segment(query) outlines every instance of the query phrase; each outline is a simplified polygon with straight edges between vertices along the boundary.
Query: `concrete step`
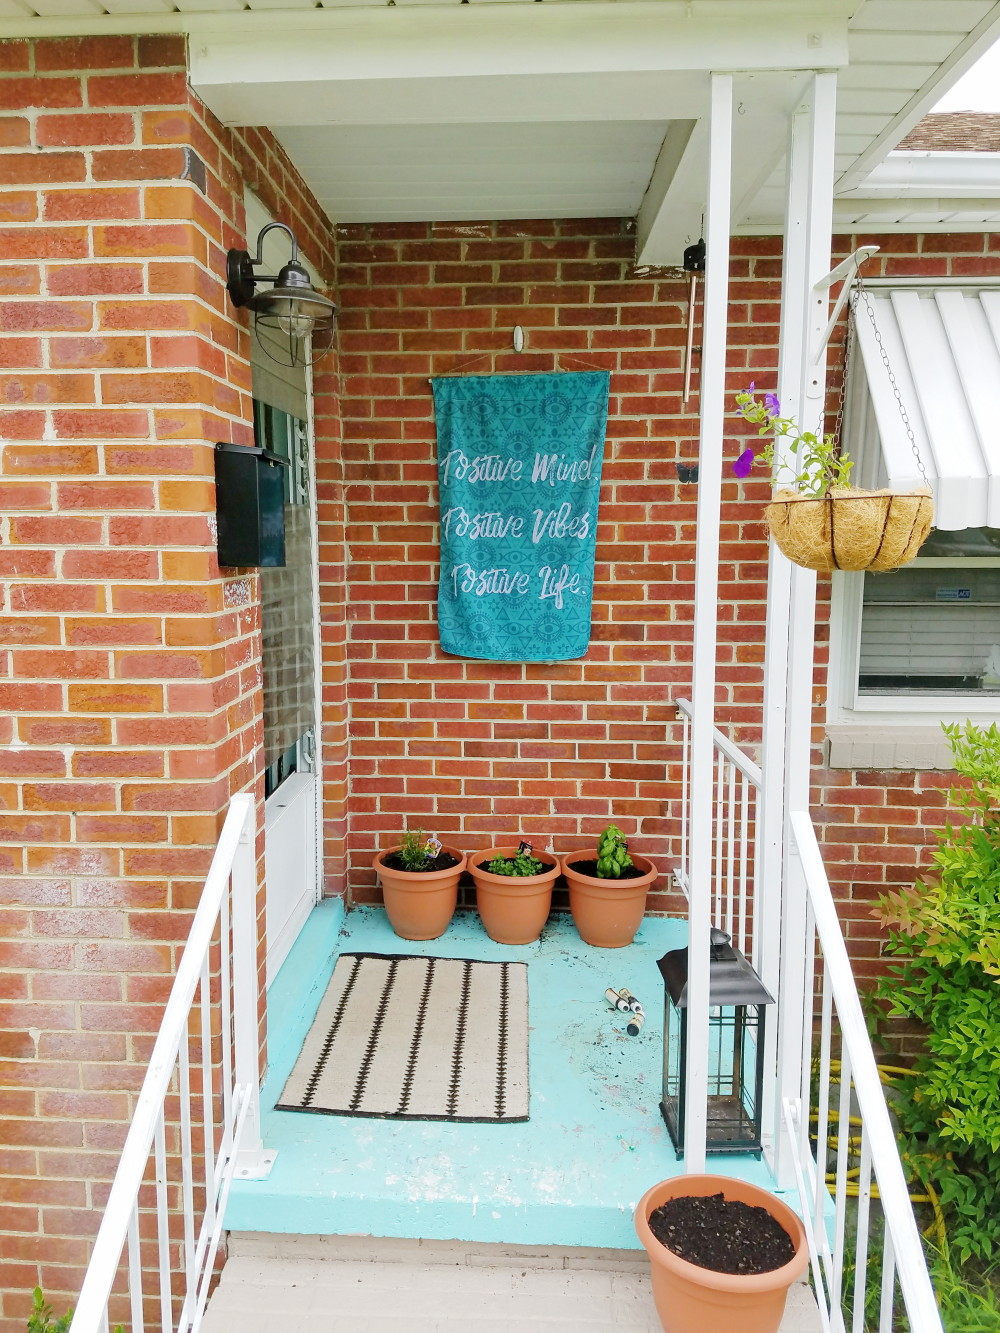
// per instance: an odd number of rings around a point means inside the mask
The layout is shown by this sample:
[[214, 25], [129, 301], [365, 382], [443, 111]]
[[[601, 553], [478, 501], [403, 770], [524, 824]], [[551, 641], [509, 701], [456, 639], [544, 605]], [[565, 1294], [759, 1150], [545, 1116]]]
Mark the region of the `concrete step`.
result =
[[[308, 1328], [313, 1333], [509, 1333], [662, 1333], [652, 1300], [647, 1259], [634, 1251], [328, 1236], [301, 1236], [231, 1233], [222, 1280], [209, 1305], [202, 1333], [286, 1333], [293, 1328]], [[818, 1333], [820, 1325], [814, 1299], [805, 1283], [794, 1285], [780, 1333]]]

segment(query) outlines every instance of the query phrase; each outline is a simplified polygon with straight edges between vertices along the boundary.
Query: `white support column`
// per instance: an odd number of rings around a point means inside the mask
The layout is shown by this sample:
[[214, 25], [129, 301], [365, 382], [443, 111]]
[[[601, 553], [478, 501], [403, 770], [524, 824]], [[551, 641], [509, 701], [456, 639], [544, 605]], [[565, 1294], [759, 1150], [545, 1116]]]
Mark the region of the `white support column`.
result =
[[715, 709], [720, 512], [726, 380], [731, 202], [732, 76], [714, 73], [711, 83], [708, 199], [705, 237], [707, 257], [701, 366], [700, 431], [697, 513], [691, 750], [688, 977], [684, 1147], [686, 1172], [697, 1173], [705, 1170], [709, 1043], [709, 963], [712, 893], [713, 799], [713, 736]]
[[[772, 543], [769, 559], [761, 827], [763, 956], [762, 977], [777, 999], [777, 1020], [769, 1040], [768, 1068], [776, 1067], [776, 1086], [766, 1082], [765, 1129], [769, 1136], [769, 1155], [779, 1188], [792, 1188], [795, 1177], [779, 1122], [782, 1099], [799, 1097], [802, 1074], [805, 967], [805, 899], [789, 853], [788, 811], [808, 809], [811, 765], [816, 574], [790, 564]], [[822, 430], [827, 364], [820, 347], [829, 312], [829, 289], [815, 289], [830, 268], [834, 137], [836, 105], [836, 74], [829, 72], [814, 73], [807, 102], [792, 118], [788, 163], [778, 387], [782, 415], [794, 417], [804, 429]]]
[[[757, 846], [760, 892], [760, 976], [771, 994], [778, 998], [779, 988], [785, 804], [785, 758], [788, 648], [792, 564], [771, 541], [768, 558], [760, 809]], [[780, 323], [778, 391], [783, 412], [787, 406], [784, 393], [793, 393], [789, 362], [804, 339], [805, 242], [812, 119], [808, 102], [797, 107], [790, 120], [787, 159]], [[764, 1154], [776, 1172], [775, 1153], [782, 1140], [781, 1105], [776, 1083], [778, 1027], [773, 1011], [767, 1026], [762, 1124]]]

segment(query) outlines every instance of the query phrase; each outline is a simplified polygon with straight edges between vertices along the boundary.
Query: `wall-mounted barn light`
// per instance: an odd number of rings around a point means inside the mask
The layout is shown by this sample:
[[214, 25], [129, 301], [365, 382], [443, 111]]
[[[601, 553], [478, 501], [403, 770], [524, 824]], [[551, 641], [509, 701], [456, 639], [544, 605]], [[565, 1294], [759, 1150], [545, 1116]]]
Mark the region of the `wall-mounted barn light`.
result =
[[[244, 250], [230, 249], [227, 255], [227, 289], [234, 305], [251, 309], [259, 342], [267, 355], [280, 364], [294, 366], [312, 364], [329, 350], [332, 340], [336, 307], [332, 301], [315, 290], [304, 267], [299, 263], [297, 241], [291, 229], [282, 223], [271, 222], [258, 235], [255, 256]], [[286, 232], [291, 244], [291, 258], [276, 275], [260, 274], [253, 271], [263, 264], [263, 245], [266, 234], [275, 229]], [[272, 283], [269, 288], [257, 290], [259, 283]]]

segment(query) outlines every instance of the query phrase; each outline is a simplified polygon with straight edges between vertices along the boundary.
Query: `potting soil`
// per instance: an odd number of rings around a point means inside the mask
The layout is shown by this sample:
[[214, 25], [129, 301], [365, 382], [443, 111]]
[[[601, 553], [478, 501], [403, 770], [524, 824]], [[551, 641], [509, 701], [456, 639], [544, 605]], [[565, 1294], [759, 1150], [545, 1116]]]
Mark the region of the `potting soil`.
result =
[[658, 1240], [684, 1260], [700, 1267], [728, 1274], [753, 1275], [772, 1271], [785, 1265], [794, 1256], [794, 1247], [787, 1233], [765, 1208], [727, 1199], [720, 1193], [709, 1196], [681, 1196], [669, 1200], [649, 1215], [649, 1228]]
[[397, 852], [383, 857], [384, 865], [390, 870], [405, 871], [412, 873], [427, 873], [449, 869], [460, 863], [459, 859], [443, 852], [438, 855], [428, 859], [427, 863], [418, 870], [414, 871], [405, 865], [401, 856]]
[[[598, 874], [598, 862], [595, 858], [591, 860], [574, 861], [570, 863], [570, 868], [580, 874], [596, 878], [601, 878]], [[633, 865], [622, 868], [619, 879], [624, 880], [641, 877], [645, 873]], [[606, 883], [614, 883], [613, 877], [608, 877]]]

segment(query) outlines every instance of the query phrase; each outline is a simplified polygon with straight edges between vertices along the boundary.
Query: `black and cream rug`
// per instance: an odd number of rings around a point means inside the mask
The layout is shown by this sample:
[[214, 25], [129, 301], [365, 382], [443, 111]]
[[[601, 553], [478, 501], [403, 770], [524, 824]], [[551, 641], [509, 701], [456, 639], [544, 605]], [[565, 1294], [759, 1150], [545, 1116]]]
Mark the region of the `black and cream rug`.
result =
[[353, 1116], [487, 1122], [526, 1121], [529, 1117], [527, 994], [527, 964], [515, 962], [496, 962], [358, 953], [342, 954], [276, 1109]]

